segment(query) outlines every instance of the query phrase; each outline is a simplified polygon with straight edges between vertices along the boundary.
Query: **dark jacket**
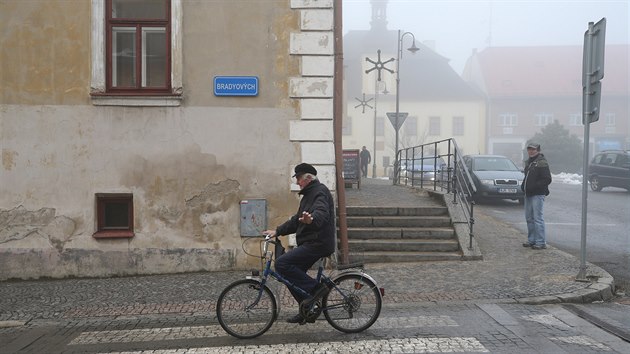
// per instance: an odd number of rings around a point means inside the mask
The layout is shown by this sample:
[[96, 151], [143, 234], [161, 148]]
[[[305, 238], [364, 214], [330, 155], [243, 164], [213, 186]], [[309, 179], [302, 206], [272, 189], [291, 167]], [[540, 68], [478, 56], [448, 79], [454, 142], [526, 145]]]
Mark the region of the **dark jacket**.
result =
[[524, 169], [525, 177], [521, 189], [525, 192], [526, 196], [543, 195], [549, 195], [549, 191], [548, 186], [552, 180], [548, 162], [542, 153], [530, 158], [526, 162], [525, 171]]
[[[335, 247], [335, 219], [334, 202], [331, 194], [328, 188], [318, 180], [314, 180], [299, 192], [302, 196], [297, 213], [291, 217], [288, 221], [277, 227], [276, 234], [280, 236], [295, 233], [298, 246], [304, 243], [309, 242], [320, 244], [326, 250], [333, 254]], [[310, 224], [304, 224], [298, 220], [304, 211], [309, 212], [313, 217], [313, 222]]]

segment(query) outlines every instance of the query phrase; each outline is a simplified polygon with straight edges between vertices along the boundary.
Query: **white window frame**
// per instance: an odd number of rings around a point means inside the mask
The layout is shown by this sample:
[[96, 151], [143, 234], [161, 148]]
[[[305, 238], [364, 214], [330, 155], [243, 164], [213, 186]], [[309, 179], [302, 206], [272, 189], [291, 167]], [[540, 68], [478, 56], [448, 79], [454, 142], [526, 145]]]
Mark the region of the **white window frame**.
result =
[[183, 89], [182, 85], [183, 71], [183, 50], [182, 41], [183, 21], [182, 0], [171, 0], [171, 82], [172, 90], [171, 95], [157, 96], [136, 96], [106, 95], [106, 51], [105, 0], [91, 0], [91, 11], [92, 15], [91, 24], [91, 60], [92, 64], [91, 83], [92, 105], [125, 106], [179, 106], [181, 102]]
[[571, 113], [573, 114], [569, 114], [569, 126], [579, 126], [583, 124], [582, 121], [582, 114], [580, 113]]
[[503, 113], [499, 114], [499, 126], [506, 127], [514, 127], [518, 125], [518, 115], [515, 113]]
[[463, 116], [453, 116], [452, 119], [452, 135], [455, 136], [464, 136], [465, 134], [465, 120]]
[[551, 113], [547, 113], [541, 112], [543, 113], [539, 113], [535, 114], [536, 124], [536, 126], [541, 126], [543, 127], [553, 123], [554, 119], [554, 115]]

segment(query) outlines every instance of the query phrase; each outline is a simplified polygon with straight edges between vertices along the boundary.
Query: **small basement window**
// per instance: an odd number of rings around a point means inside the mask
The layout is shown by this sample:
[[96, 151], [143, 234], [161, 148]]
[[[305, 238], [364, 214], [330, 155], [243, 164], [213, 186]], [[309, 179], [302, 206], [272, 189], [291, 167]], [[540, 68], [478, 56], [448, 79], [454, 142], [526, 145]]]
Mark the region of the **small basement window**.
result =
[[133, 217], [133, 194], [111, 193], [96, 193], [96, 200], [97, 231], [92, 236], [96, 238], [130, 238], [134, 236]]

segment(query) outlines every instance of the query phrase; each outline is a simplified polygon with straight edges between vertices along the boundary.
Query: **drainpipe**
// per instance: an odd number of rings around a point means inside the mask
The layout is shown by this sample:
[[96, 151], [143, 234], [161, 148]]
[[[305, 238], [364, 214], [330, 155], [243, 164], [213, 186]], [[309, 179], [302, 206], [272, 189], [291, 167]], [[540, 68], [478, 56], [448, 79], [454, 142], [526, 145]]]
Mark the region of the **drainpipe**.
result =
[[342, 0], [334, 0], [334, 36], [335, 40], [334, 47], [334, 88], [333, 103], [334, 111], [333, 115], [334, 125], [335, 168], [336, 172], [337, 208], [339, 219], [339, 230], [338, 237], [340, 241], [341, 263], [348, 264], [348, 243], [346, 213], [345, 183], [342, 175], [343, 169], [342, 125], [343, 123], [343, 44], [342, 21]]

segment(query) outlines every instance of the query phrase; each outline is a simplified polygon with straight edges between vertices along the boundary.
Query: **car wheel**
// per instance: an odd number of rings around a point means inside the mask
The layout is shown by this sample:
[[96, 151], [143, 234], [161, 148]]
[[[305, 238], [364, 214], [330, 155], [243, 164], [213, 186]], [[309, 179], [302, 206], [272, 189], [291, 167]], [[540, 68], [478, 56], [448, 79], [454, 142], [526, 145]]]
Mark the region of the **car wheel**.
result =
[[520, 205], [524, 205], [524, 198], [518, 198], [518, 202]]
[[598, 177], [596, 176], [590, 178], [590, 186], [592, 190], [597, 192], [601, 191], [603, 187], [600, 182]]

